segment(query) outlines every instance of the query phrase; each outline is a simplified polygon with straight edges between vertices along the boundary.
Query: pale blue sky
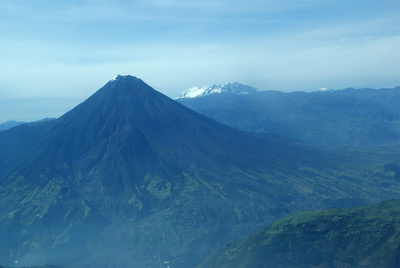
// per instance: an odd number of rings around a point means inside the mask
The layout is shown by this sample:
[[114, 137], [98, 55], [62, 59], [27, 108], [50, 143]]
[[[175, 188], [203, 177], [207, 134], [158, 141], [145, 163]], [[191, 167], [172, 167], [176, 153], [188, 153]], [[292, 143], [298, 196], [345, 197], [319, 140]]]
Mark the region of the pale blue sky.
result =
[[157, 90], [173, 98], [187, 88], [225, 82], [240, 82], [263, 90], [268, 89], [287, 91], [301, 90], [310, 91], [323, 87], [339, 89], [349, 87], [392, 87], [400, 85], [400, 0], [255, 0], [249, 1], [233, 0], [195, 1], [185, 0], [113, 0], [0, 0], [0, 123], [9, 120], [22, 120], [26, 121], [59, 116], [92, 94], [117, 74], [130, 74], [141, 78]]

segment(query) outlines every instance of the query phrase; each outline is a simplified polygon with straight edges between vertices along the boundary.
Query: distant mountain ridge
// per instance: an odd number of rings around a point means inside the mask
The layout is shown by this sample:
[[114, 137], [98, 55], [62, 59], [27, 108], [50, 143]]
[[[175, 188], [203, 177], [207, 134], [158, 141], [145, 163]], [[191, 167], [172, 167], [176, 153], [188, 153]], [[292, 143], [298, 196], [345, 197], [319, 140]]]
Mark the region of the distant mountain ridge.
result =
[[400, 192], [398, 177], [397, 148], [387, 148], [374, 150], [322, 148], [291, 142], [273, 135], [250, 133], [232, 128], [195, 112], [158, 92], [137, 77], [119, 76], [107, 83], [81, 104], [56, 120], [18, 126], [0, 133], [0, 246], [0, 264], [11, 266], [16, 260], [21, 267], [48, 264], [70, 267], [163, 267], [166, 260], [174, 267], [193, 267], [215, 250], [277, 219], [298, 211], [321, 209], [334, 206], [345, 207], [367, 204], [397, 197]]
[[6, 130], [14, 127], [20, 125], [27, 123], [27, 122], [11, 120], [0, 124], [0, 131]]
[[221, 94], [206, 95], [200, 98], [181, 98], [177, 101], [198, 112], [225, 124], [247, 131], [261, 133], [275, 133], [291, 140], [317, 145], [330, 146], [368, 147], [400, 144], [400, 87], [389, 89], [358, 89], [350, 88], [342, 90], [332, 90], [309, 92], [295, 92], [285, 93], [278, 91], [267, 90], [245, 95]]
[[[24, 124], [28, 123], [28, 122], [20, 121], [11, 120], [0, 124], [0, 131], [8, 130], [8, 129]], [[56, 118], [46, 118], [39, 120], [30, 122], [31, 123], [37, 123], [45, 121], [53, 120]]]
[[177, 99], [194, 98], [196, 98], [214, 94], [218, 94], [225, 93], [236, 95], [242, 95], [251, 94], [259, 91], [256, 88], [238, 83], [239, 82], [231, 83], [227, 83], [229, 82], [222, 84], [215, 84], [211, 86], [195, 87], [189, 89], [183, 92]]

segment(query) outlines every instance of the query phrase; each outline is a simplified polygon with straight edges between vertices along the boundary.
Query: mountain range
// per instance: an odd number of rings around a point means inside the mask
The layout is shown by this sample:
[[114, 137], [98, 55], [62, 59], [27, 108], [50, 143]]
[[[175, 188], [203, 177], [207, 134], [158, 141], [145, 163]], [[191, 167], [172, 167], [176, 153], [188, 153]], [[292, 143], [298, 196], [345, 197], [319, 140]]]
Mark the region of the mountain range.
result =
[[[226, 91], [213, 91], [215, 94], [193, 94], [192, 89], [181, 95], [177, 101], [198, 112], [225, 124], [247, 131], [261, 133], [275, 133], [291, 140], [310, 144], [327, 146], [366, 147], [386, 146], [400, 143], [400, 87], [385, 89], [358, 89], [350, 88], [342, 90], [330, 90], [310, 92], [294, 92], [286, 93], [272, 90], [260, 91], [247, 91], [248, 86], [236, 83], [236, 95]], [[241, 87], [246, 94], [239, 94]]]
[[[21, 125], [28, 123], [29, 122], [19, 121], [11, 120], [0, 124], [0, 131], [8, 130], [8, 129]], [[44, 121], [53, 120], [56, 118], [44, 118], [44, 119], [36, 121], [30, 122], [31, 123], [35, 123]]]
[[400, 267], [400, 200], [383, 201], [376, 204], [348, 209], [332, 209], [320, 211], [298, 213], [287, 217], [263, 228], [242, 240], [228, 245], [203, 262], [199, 267], [249, 267], [371, 267]]
[[10, 121], [8, 121], [0, 124], [0, 131], [6, 130], [14, 127], [20, 125], [27, 123], [25, 122], [18, 121], [12, 120]]
[[197, 113], [158, 92], [136, 77], [130, 76], [117, 76], [85, 101], [56, 120], [21, 125], [0, 133], [0, 264], [11, 266], [17, 261], [19, 266], [52, 265], [74, 267], [162, 267], [167, 263], [174, 267], [193, 267], [218, 248], [286, 215], [301, 211], [361, 205], [399, 197], [398, 147], [367, 149], [322, 148], [293, 142], [273, 134], [250, 133], [224, 125]]

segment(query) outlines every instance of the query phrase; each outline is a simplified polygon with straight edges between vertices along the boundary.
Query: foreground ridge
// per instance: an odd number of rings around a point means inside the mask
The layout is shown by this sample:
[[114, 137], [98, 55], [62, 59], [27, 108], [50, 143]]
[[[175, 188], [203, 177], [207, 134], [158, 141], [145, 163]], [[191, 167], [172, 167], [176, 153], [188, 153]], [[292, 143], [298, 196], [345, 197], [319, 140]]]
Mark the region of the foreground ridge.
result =
[[320, 211], [298, 213], [287, 217], [272, 224], [262, 229], [239, 242], [231, 244], [220, 250], [198, 267], [305, 267], [399, 267], [400, 229], [398, 225], [400, 221], [400, 200], [392, 200], [371, 205], [347, 209], [332, 209]]

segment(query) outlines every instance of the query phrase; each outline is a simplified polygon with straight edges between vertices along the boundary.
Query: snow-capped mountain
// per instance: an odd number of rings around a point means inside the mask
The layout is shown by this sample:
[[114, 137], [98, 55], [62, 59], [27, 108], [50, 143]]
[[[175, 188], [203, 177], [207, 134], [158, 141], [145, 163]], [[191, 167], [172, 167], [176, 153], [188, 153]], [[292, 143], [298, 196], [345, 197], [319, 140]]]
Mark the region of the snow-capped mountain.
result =
[[318, 92], [331, 92], [336, 91], [334, 89], [327, 87], [322, 87], [317, 90], [315, 91]]
[[227, 83], [221, 84], [219, 85], [215, 84], [211, 86], [195, 87], [189, 89], [183, 92], [182, 93], [177, 99], [192, 98], [200, 97], [212, 94], [228, 93], [236, 95], [243, 95], [253, 93], [258, 91], [256, 88], [238, 83], [239, 82], [234, 82], [236, 83]]

